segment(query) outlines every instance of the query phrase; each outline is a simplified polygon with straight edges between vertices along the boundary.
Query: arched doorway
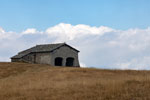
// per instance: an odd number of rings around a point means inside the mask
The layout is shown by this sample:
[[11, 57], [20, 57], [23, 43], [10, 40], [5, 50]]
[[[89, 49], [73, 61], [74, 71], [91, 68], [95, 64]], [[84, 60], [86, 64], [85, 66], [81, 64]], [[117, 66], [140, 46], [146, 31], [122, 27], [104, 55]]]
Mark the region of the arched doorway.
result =
[[62, 64], [63, 58], [59, 57], [58, 57], [56, 58], [55, 59], [55, 66], [62, 66]]
[[69, 56], [66, 60], [66, 66], [73, 66], [74, 64], [74, 58], [70, 57]]

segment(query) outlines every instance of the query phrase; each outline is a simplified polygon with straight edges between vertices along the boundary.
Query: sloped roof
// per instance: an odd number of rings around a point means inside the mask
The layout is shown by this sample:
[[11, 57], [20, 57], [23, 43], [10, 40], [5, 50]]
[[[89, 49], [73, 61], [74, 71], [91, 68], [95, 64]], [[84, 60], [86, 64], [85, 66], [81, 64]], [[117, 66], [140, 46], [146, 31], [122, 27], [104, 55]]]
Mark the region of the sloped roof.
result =
[[78, 50], [70, 46], [65, 43], [59, 43], [55, 44], [47, 44], [37, 45], [26, 50], [20, 52], [16, 55], [10, 58], [20, 58], [30, 53], [37, 52], [49, 52], [53, 51], [62, 46], [66, 45], [71, 48], [78, 52], [80, 52]]

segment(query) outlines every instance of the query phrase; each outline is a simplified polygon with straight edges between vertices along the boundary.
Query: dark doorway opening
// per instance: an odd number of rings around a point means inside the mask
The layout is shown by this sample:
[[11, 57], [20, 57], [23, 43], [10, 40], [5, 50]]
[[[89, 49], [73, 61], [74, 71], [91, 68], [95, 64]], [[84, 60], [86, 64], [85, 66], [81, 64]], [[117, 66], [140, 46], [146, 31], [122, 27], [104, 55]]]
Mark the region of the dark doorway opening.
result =
[[35, 64], [36, 62], [36, 54], [33, 54], [33, 60]]
[[58, 57], [56, 58], [55, 59], [55, 66], [62, 66], [62, 64], [63, 58], [59, 57]]
[[66, 66], [73, 66], [74, 64], [74, 58], [70, 57], [69, 56], [66, 60]]

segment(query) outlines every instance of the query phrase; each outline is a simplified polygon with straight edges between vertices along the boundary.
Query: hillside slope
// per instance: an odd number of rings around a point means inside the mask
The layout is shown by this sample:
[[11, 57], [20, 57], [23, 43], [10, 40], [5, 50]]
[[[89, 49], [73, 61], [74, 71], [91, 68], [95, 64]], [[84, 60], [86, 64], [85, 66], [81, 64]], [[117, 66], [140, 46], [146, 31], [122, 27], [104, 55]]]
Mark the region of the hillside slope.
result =
[[125, 71], [117, 70], [105, 70], [86, 68], [80, 68], [58, 67], [53, 67], [46, 65], [33, 64], [15, 63], [0, 63], [0, 100], [150, 100], [150, 71], [137, 71], [123, 70]]

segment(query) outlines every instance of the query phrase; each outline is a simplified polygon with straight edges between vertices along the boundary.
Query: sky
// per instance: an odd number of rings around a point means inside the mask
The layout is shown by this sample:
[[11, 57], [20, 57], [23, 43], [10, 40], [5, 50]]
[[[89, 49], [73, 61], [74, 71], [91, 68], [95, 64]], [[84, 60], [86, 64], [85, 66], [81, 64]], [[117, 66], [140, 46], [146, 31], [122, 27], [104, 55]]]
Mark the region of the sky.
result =
[[80, 50], [79, 57], [81, 65], [85, 67], [107, 68], [112, 69], [150, 69], [150, 19], [150, 0], [11, 0], [0, 0], [0, 57], [0, 61], [10, 61], [10, 57], [16, 54], [20, 51], [28, 48], [33, 46], [37, 44], [50, 43], [66, 42], [72, 46]]

